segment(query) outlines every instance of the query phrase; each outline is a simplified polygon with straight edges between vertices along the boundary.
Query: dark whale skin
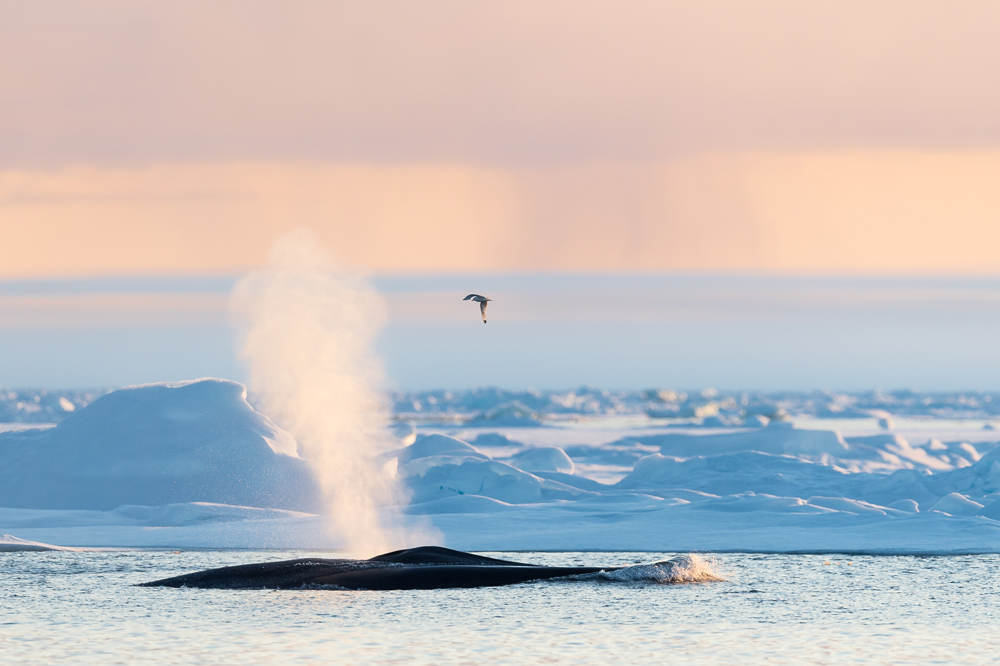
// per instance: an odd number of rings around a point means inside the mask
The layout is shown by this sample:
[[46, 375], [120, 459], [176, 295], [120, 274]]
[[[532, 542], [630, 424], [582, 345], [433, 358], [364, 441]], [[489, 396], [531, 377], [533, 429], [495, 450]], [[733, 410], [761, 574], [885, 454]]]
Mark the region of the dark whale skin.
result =
[[367, 560], [324, 559], [311, 558], [217, 568], [140, 584], [147, 587], [183, 587], [217, 589], [288, 589], [326, 586], [352, 590], [405, 590], [489, 587], [613, 570], [617, 568], [573, 567], [550, 567], [513, 562], [480, 556], [439, 547], [426, 546], [387, 553]]

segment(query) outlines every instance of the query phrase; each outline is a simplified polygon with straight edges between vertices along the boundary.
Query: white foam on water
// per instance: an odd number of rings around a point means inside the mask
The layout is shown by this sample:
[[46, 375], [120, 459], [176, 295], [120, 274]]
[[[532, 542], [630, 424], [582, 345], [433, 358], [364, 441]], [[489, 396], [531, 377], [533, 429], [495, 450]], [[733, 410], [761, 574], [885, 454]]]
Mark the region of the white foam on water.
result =
[[716, 558], [706, 557], [696, 554], [686, 554], [670, 560], [648, 564], [631, 566], [611, 571], [602, 571], [595, 574], [588, 574], [583, 577], [616, 582], [651, 582], [665, 584], [721, 582], [726, 580], [722, 573], [721, 564]]

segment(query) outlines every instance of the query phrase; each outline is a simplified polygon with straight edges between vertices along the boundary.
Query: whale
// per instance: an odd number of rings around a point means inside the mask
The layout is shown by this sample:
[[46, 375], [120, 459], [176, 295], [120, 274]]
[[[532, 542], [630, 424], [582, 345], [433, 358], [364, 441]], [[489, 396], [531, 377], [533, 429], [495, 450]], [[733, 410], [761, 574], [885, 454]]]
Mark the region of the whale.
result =
[[145, 587], [197, 588], [243, 590], [264, 589], [307, 589], [326, 588], [352, 590], [418, 590], [489, 587], [617, 571], [624, 567], [564, 567], [535, 565], [492, 558], [435, 546], [423, 546], [390, 552], [365, 560], [308, 558], [223, 567], [196, 572], [140, 584]]

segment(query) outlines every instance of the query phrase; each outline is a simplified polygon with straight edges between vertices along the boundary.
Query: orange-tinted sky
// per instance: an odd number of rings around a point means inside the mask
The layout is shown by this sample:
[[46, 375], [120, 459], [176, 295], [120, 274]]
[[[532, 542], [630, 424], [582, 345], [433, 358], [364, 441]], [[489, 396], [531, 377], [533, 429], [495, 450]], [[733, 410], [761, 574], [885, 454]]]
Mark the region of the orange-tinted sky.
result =
[[0, 278], [148, 273], [227, 273], [260, 265], [274, 236], [297, 225], [311, 226], [350, 263], [379, 272], [438, 272], [480, 270], [710, 270], [800, 273], [1000, 273], [1000, 118], [1000, 4], [991, 1], [837, 0], [699, 0], [687, 2], [356, 2], [45, 0], [0, 2]]

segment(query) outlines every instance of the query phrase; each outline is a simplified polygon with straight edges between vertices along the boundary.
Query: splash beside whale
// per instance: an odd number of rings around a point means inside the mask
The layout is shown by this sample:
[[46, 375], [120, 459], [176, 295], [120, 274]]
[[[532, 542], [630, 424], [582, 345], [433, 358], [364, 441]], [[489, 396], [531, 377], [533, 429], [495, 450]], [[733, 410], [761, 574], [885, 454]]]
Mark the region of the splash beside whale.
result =
[[707, 569], [703, 572], [691, 571], [690, 559], [666, 561], [640, 567], [553, 567], [521, 563], [480, 556], [440, 547], [426, 546], [391, 552], [365, 560], [327, 559], [311, 558], [217, 568], [140, 584], [149, 587], [179, 587], [221, 589], [282, 589], [327, 587], [354, 590], [406, 590], [489, 587], [576, 576], [603, 576], [610, 580], [650, 580], [660, 582], [695, 582], [720, 579]]

